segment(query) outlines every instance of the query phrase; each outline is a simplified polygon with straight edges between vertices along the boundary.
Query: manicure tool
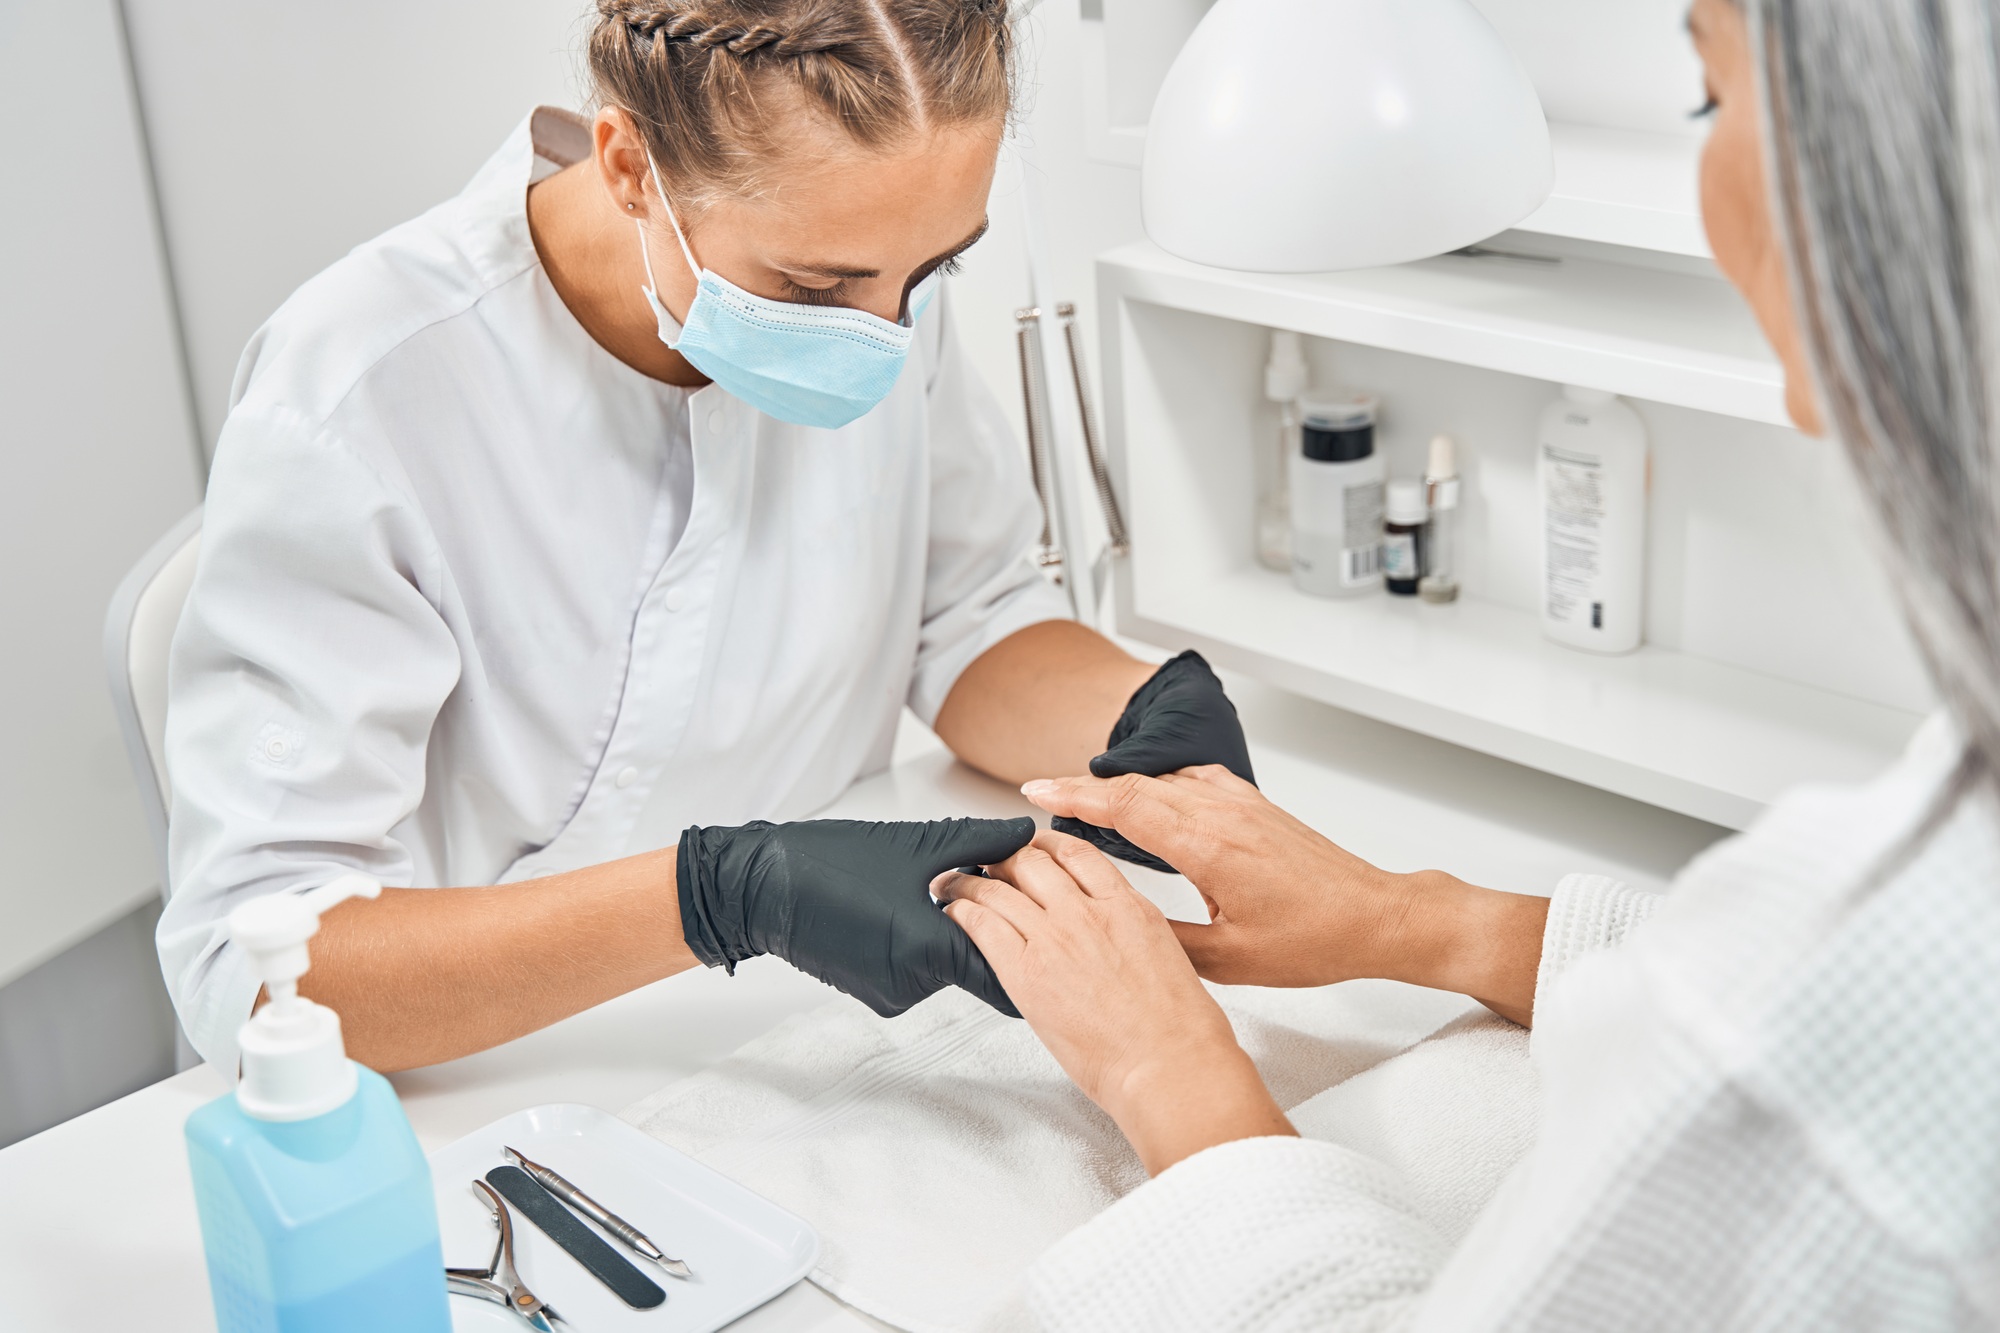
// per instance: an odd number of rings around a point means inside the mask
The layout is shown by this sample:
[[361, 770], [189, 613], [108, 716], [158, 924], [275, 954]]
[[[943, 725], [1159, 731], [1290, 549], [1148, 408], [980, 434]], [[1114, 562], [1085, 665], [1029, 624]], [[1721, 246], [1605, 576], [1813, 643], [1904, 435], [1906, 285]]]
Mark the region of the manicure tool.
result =
[[694, 1276], [686, 1263], [669, 1257], [653, 1242], [636, 1228], [604, 1207], [553, 1170], [532, 1161], [511, 1147], [503, 1147], [503, 1155], [556, 1197], [591, 1219], [615, 1238], [637, 1253], [659, 1265], [672, 1275], [685, 1279]]
[[652, 1309], [666, 1301], [666, 1293], [559, 1202], [556, 1197], [521, 1170], [511, 1165], [493, 1168], [485, 1180], [630, 1308]]
[[554, 1325], [568, 1325], [556, 1311], [534, 1295], [521, 1280], [514, 1263], [511, 1218], [505, 1203], [485, 1181], [475, 1180], [473, 1184], [492, 1214], [498, 1233], [493, 1257], [485, 1268], [445, 1268], [449, 1292], [491, 1301], [512, 1310], [541, 1333], [554, 1333]]

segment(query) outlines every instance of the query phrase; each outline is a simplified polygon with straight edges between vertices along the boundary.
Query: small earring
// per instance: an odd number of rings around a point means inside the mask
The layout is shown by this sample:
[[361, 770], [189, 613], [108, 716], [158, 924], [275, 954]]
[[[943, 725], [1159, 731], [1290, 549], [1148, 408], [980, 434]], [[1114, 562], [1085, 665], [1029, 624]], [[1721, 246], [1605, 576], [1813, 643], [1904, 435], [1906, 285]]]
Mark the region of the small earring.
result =
[[629, 202], [625, 205], [628, 211], [636, 211], [636, 204]]

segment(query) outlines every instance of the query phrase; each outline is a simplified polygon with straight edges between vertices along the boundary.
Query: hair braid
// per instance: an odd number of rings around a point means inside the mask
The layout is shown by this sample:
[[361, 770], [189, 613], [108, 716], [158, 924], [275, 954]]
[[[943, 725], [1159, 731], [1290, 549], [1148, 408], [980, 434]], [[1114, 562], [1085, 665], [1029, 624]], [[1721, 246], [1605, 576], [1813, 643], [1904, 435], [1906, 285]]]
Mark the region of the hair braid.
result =
[[737, 57], [761, 54], [778, 58], [794, 58], [830, 50], [838, 43], [825, 33], [789, 32], [768, 22], [737, 16], [718, 16], [679, 0], [599, 0], [598, 11], [602, 18], [622, 24], [634, 37], [648, 41], [660, 38], [685, 43], [699, 51], [720, 50]]
[[1011, 102], [1011, 42], [1005, 0], [597, 0], [598, 21], [589, 40], [589, 62], [599, 101], [625, 109], [634, 119], [661, 170], [695, 205], [716, 193], [752, 190], [763, 171], [777, 166], [801, 144], [800, 117], [841, 134], [863, 149], [882, 150], [936, 127], [1004, 120]]

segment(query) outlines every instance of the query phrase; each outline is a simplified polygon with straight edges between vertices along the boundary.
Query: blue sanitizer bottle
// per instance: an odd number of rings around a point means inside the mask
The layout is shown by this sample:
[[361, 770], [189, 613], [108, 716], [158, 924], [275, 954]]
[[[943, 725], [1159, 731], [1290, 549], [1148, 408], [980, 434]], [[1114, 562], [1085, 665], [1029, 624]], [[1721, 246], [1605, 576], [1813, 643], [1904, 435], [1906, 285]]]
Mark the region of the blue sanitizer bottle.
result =
[[378, 896], [378, 883], [349, 875], [308, 894], [271, 896], [240, 906], [229, 918], [230, 932], [271, 999], [241, 1030], [242, 1079], [237, 1089], [190, 1115], [186, 1135], [219, 1333], [321, 1333], [364, 1329], [374, 1333], [450, 1333], [436, 1208], [427, 1162], [388, 1081], [346, 1058], [337, 1014], [298, 995], [296, 981], [308, 968], [307, 944], [323, 911], [348, 898]]

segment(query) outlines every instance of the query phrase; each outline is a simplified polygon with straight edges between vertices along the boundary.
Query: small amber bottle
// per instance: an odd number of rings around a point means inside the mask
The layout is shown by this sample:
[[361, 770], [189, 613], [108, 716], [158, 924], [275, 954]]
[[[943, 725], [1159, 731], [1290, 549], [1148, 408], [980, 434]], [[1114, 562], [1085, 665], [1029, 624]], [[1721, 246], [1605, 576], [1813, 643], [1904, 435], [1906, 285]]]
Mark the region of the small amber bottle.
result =
[[1428, 513], [1423, 483], [1411, 480], [1390, 482], [1387, 493], [1382, 562], [1386, 590], [1392, 595], [1415, 596], [1424, 572], [1425, 527]]

